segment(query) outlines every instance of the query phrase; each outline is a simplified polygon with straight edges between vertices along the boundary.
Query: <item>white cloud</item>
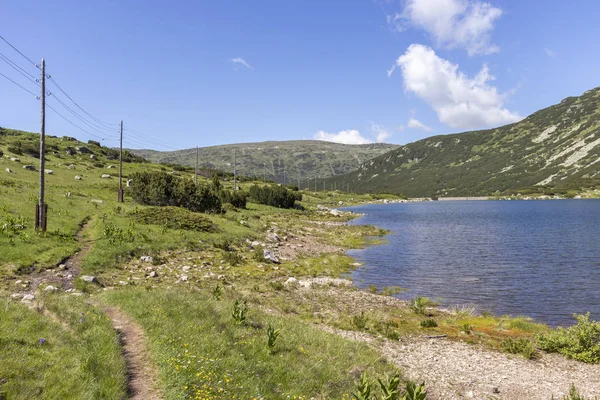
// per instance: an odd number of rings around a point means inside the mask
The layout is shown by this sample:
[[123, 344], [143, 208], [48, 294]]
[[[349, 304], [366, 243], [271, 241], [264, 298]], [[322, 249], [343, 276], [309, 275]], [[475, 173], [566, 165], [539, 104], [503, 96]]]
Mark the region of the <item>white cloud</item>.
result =
[[507, 95], [498, 93], [496, 88], [488, 83], [495, 79], [489, 72], [487, 65], [483, 66], [480, 72], [471, 79], [459, 70], [459, 66], [437, 56], [431, 48], [413, 43], [404, 54], [397, 59], [395, 65], [402, 70], [405, 90], [413, 93], [426, 102], [435, 110], [441, 122], [453, 128], [467, 129], [497, 126], [518, 121], [523, 117], [503, 107]]
[[377, 143], [383, 143], [389, 138], [393, 135], [392, 134], [389, 130], [384, 127], [373, 122], [371, 122], [371, 128], [373, 132], [376, 136], [375, 141]]
[[314, 135], [314, 139], [319, 140], [339, 143], [346, 144], [368, 144], [373, 142], [362, 136], [358, 130], [346, 130], [335, 133], [328, 133], [321, 130]]
[[477, 0], [407, 0], [403, 12], [387, 16], [388, 26], [397, 31], [401, 31], [411, 27], [422, 29], [431, 35], [437, 46], [445, 48], [465, 48], [469, 55], [480, 54], [488, 54], [497, 52], [499, 48], [491, 43], [490, 34], [494, 27], [494, 22], [503, 14], [502, 10], [488, 3]]
[[544, 51], [548, 57], [552, 57], [553, 58], [557, 56], [557, 54], [554, 50], [547, 48], [545, 48]]
[[244, 59], [240, 57], [236, 57], [229, 60], [235, 65], [233, 66], [238, 66], [240, 65], [248, 69], [253, 69], [251, 65], [247, 63]]
[[410, 128], [415, 129], [419, 129], [428, 132], [430, 132], [434, 130], [430, 127], [424, 124], [412, 116], [408, 121], [407, 126]]

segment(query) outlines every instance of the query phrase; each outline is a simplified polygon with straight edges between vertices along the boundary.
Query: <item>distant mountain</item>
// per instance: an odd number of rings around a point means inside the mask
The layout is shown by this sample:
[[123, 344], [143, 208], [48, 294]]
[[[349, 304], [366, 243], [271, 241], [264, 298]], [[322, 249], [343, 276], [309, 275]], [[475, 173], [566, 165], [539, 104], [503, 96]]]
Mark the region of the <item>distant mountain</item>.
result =
[[[385, 144], [348, 145], [322, 141], [305, 140], [298, 141], [272, 141], [257, 143], [245, 143], [205, 147], [199, 148], [199, 165], [217, 169], [228, 172], [233, 172], [234, 152], [237, 151], [237, 170], [240, 175], [263, 177], [266, 172], [267, 179], [283, 182], [284, 170], [287, 182], [296, 183], [300, 180], [317, 177], [326, 177], [343, 174], [356, 170], [359, 166], [372, 158], [398, 147], [397, 145]], [[141, 156], [150, 161], [160, 163], [170, 163], [193, 166], [196, 158], [196, 148], [183, 150], [165, 152], [150, 150], [128, 150], [133, 153]]]
[[558, 104], [534, 113], [520, 122], [493, 129], [430, 137], [395, 149], [362, 164], [358, 170], [328, 182], [336, 182], [338, 188], [350, 187], [353, 191], [374, 193], [381, 192], [401, 193], [412, 197], [429, 196], [462, 196], [485, 195], [515, 191], [542, 192], [564, 191], [568, 189], [578, 190], [584, 187], [600, 187], [600, 88], [587, 91], [581, 97], [568, 97]]

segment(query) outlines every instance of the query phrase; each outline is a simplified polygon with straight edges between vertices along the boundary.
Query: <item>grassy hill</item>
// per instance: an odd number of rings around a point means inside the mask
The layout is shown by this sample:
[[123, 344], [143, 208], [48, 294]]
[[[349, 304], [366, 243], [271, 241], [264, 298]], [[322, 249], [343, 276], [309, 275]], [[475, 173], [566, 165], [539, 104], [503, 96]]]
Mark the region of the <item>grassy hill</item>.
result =
[[[343, 174], [353, 171], [363, 163], [372, 158], [398, 147], [397, 145], [385, 144], [347, 145], [322, 141], [306, 140], [298, 141], [272, 141], [257, 143], [245, 143], [205, 147], [199, 149], [199, 165], [218, 169], [229, 172], [233, 171], [234, 153], [237, 149], [238, 173], [248, 176], [255, 176], [262, 179], [266, 173], [266, 179], [282, 183], [285, 171], [287, 182], [297, 184], [299, 180], [304, 180]], [[192, 149], [164, 152], [152, 150], [132, 150], [132, 153], [139, 155], [153, 162], [179, 164], [194, 167], [196, 158], [196, 149]]]
[[600, 186], [600, 104], [600, 88], [595, 88], [578, 97], [568, 97], [558, 104], [539, 111], [517, 123], [493, 129], [430, 137], [398, 148], [362, 164], [358, 170], [343, 176], [328, 180], [328, 185], [336, 181], [338, 186], [360, 192], [378, 192], [401, 193], [412, 197], [429, 196], [465, 196], [503, 194], [514, 192], [529, 193], [565, 194], [578, 192], [583, 188]]

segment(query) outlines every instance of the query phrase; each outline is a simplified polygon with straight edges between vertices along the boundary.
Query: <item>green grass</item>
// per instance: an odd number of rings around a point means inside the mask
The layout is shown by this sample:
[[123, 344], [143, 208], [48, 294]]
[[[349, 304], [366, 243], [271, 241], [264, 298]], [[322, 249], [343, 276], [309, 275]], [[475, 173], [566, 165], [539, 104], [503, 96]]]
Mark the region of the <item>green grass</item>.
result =
[[[63, 325], [44, 315], [12, 301], [4, 299], [0, 300], [0, 398], [17, 399], [126, 399], [126, 378], [124, 361], [121, 357], [118, 340], [107, 318], [97, 309], [87, 304], [83, 299], [65, 295], [46, 295], [39, 307], [49, 309], [64, 321]], [[47, 340], [44, 344], [40, 344], [40, 338]]]
[[[366, 369], [378, 375], [391, 370], [378, 353], [359, 343], [351, 342], [320, 330], [295, 318], [278, 317], [266, 314], [250, 304], [246, 322], [240, 325], [234, 323], [232, 315], [234, 293], [224, 291], [223, 301], [218, 301], [203, 293], [164, 289], [156, 290], [129, 289], [104, 293], [102, 297], [106, 302], [120, 307], [137, 321], [146, 332], [152, 357], [158, 367], [166, 399], [195, 398], [288, 398], [347, 398], [353, 387], [353, 381]], [[273, 350], [268, 348], [268, 325], [281, 331]]]

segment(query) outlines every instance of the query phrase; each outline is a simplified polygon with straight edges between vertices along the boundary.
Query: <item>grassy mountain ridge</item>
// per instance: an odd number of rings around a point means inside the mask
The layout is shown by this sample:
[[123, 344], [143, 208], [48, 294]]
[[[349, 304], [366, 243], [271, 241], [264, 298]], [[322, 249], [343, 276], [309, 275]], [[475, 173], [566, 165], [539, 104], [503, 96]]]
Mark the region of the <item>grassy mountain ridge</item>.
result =
[[516, 191], [535, 191], [540, 192], [595, 187], [600, 186], [600, 88], [595, 88], [578, 97], [567, 97], [558, 104], [536, 112], [519, 122], [493, 129], [435, 136], [402, 146], [361, 165], [358, 170], [330, 181], [358, 192], [379, 192], [402, 193], [411, 197], [430, 196], [466, 196], [500, 194]]
[[[265, 171], [267, 179], [283, 182], [285, 172], [287, 181], [293, 183], [315, 177], [325, 177], [343, 174], [353, 171], [369, 159], [382, 154], [399, 146], [384, 144], [348, 145], [322, 141], [309, 140], [299, 140], [295, 141], [271, 141], [255, 143], [245, 143], [203, 147], [199, 149], [199, 165], [226, 171], [233, 171], [234, 151], [237, 151], [237, 169], [239, 174], [250, 176], [264, 177]], [[170, 163], [193, 166], [196, 158], [196, 149], [189, 149], [165, 152], [150, 150], [132, 150], [132, 153], [139, 155], [153, 162], [164, 163]]]

